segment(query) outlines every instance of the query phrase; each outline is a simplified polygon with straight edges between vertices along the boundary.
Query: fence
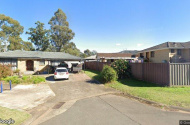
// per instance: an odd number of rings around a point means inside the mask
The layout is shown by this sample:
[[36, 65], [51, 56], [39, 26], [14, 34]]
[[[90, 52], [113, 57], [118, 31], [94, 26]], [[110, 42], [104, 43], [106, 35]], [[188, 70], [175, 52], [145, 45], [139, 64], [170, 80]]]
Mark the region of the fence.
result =
[[[164, 86], [190, 86], [190, 63], [130, 63], [131, 69], [131, 71], [133, 75], [136, 79], [142, 80], [158, 84]], [[86, 62], [85, 65], [86, 69], [88, 69], [100, 71], [102, 70], [104, 65], [110, 65], [110, 63], [94, 62]]]
[[142, 80], [154, 83], [165, 86], [169, 86], [170, 85], [169, 78], [169, 63], [130, 63], [131, 69], [131, 71], [134, 77], [140, 80]]
[[100, 62], [94, 61], [92, 62], [85, 62], [85, 69], [95, 70], [98, 71], [102, 71], [104, 65], [109, 65], [112, 63], [104, 62]]

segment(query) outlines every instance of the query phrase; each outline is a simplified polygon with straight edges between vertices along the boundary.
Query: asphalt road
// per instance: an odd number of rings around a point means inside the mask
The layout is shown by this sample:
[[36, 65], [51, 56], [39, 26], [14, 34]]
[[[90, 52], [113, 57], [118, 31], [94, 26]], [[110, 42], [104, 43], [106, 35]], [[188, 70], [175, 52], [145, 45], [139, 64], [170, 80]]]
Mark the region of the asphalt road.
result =
[[[112, 94], [118, 92], [110, 88], [106, 88], [102, 85], [98, 84], [92, 80], [84, 74], [73, 74], [68, 81], [53, 81], [52, 76], [47, 77], [47, 81], [48, 81], [51, 88], [54, 92], [56, 96], [45, 104], [34, 111], [35, 113], [46, 107], [44, 115], [37, 119], [33, 124], [50, 125], [135, 125], [139, 124], [146, 125], [179, 125], [179, 120], [190, 120], [190, 114], [186, 113], [178, 112], [173, 112], [164, 110], [145, 104], [139, 102], [128, 98]], [[63, 105], [58, 105], [62, 102]]]
[[110, 95], [104, 95], [90, 98], [84, 99], [78, 101], [70, 108], [65, 112], [41, 124], [42, 125], [65, 125], [63, 124], [72, 125], [139, 125], [137, 124], [144, 125], [179, 125], [179, 120], [184, 120], [190, 119], [190, 114], [177, 112], [165, 111], [158, 108], [153, 107], [146, 104], [144, 104], [124, 97], [108, 94]]

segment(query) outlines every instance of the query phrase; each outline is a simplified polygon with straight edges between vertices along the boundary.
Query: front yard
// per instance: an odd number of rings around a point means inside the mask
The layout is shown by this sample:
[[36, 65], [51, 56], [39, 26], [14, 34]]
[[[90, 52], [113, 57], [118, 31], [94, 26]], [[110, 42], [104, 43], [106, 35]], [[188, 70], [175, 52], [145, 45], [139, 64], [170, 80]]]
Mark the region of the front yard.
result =
[[[190, 87], [161, 87], [154, 84], [138, 80], [134, 79], [126, 79], [122, 80], [118, 80], [114, 82], [105, 85], [114, 88], [123, 92], [131, 95], [136, 96], [149, 100], [164, 104], [171, 106], [175, 106], [187, 108], [190, 108]], [[101, 82], [100, 72], [90, 70], [86, 70], [85, 72], [88, 76]]]
[[0, 116], [1, 120], [9, 120], [10, 118], [14, 120], [15, 121], [14, 125], [19, 125], [23, 122], [30, 117], [30, 114], [29, 114], [25, 112], [20, 111], [13, 109], [9, 109], [4, 107], [0, 107], [0, 113], [1, 111]]

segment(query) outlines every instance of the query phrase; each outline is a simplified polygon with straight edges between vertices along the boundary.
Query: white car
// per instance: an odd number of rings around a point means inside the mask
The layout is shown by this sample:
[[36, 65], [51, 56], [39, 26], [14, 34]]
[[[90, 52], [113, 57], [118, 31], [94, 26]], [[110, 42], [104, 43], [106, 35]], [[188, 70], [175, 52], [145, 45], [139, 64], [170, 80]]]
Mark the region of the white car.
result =
[[54, 80], [61, 79], [67, 79], [68, 81], [69, 77], [69, 73], [67, 69], [67, 68], [62, 67], [58, 67], [58, 69], [57, 67], [54, 73]]

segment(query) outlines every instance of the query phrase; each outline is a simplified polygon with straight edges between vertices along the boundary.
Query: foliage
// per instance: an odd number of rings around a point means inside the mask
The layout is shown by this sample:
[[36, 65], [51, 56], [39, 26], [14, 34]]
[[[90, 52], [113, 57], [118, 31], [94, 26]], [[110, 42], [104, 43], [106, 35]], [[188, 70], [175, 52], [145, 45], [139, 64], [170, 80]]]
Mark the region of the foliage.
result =
[[21, 70], [17, 69], [13, 72], [15, 73], [19, 73], [20, 71]]
[[35, 76], [27, 75], [29, 76], [24, 76], [21, 78], [17, 76], [11, 76], [1, 79], [7, 82], [9, 82], [11, 80], [13, 84], [22, 84], [20, 83], [27, 84], [37, 84], [43, 82], [45, 82], [45, 78], [40, 76]]
[[84, 55], [85, 53], [86, 57], [94, 55], [98, 54], [96, 53], [98, 52], [94, 50], [92, 51], [88, 50], [90, 49], [85, 49], [87, 50], [84, 50]]
[[106, 64], [103, 68], [102, 73], [101, 71], [101, 75], [104, 81], [107, 82], [111, 82], [116, 80], [117, 78], [117, 74], [115, 70], [111, 67], [107, 65]]
[[7, 50], [7, 45], [9, 50], [13, 50], [22, 49], [22, 43], [21, 45], [22, 40], [20, 36], [23, 32], [24, 29], [17, 20], [15, 20], [8, 16], [1, 14], [0, 15], [0, 40]]
[[119, 59], [121, 60], [117, 60], [111, 64], [111, 68], [112, 66], [117, 73], [119, 79], [125, 78], [128, 77], [128, 78], [131, 77], [131, 68], [128, 62], [129, 61], [123, 60]]
[[22, 41], [22, 47], [23, 45], [22, 49], [26, 51], [34, 51], [35, 50], [31, 42], [28, 42]]
[[12, 73], [11, 66], [9, 65], [1, 65], [0, 63], [0, 79], [3, 78], [4, 78], [11, 75]]
[[51, 41], [52, 45], [56, 47], [57, 51], [60, 52], [61, 48], [72, 39], [73, 39], [73, 38], [75, 34], [69, 27], [69, 24], [67, 20], [66, 14], [60, 9], [58, 9], [54, 14], [54, 16], [50, 19], [49, 23], [51, 26]]
[[42, 23], [39, 21], [38, 21], [34, 24], [36, 24], [36, 28], [29, 28], [29, 31], [25, 33], [30, 35], [30, 37], [28, 37], [28, 40], [31, 40], [32, 44], [33, 42], [36, 47], [36, 50], [44, 51], [48, 48], [49, 44], [49, 38], [50, 40], [49, 35], [49, 30], [44, 29], [44, 23]]
[[80, 50], [76, 47], [75, 43], [71, 42], [70, 43], [66, 43], [61, 50], [61, 52], [69, 53], [70, 54], [76, 56], [80, 56]]

